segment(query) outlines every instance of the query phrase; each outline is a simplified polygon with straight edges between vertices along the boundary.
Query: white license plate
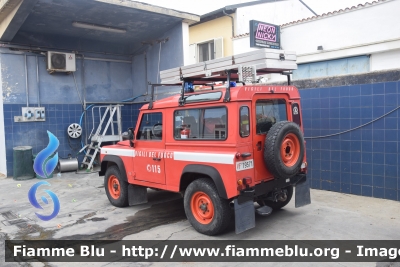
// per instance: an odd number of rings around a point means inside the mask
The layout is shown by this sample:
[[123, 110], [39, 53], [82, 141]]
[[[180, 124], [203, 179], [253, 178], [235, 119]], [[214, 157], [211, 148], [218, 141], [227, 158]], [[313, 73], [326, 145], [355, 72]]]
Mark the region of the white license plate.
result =
[[254, 164], [253, 163], [253, 159], [250, 160], [242, 161], [236, 163], [236, 171], [240, 171], [248, 169], [252, 169]]

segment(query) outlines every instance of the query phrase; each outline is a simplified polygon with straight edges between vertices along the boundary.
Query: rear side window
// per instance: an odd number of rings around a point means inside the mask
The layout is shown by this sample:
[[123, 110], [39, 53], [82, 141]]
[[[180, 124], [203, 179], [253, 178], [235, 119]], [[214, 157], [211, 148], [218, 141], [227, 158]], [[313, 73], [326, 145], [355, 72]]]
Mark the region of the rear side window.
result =
[[267, 133], [274, 124], [278, 122], [287, 120], [286, 102], [282, 99], [275, 99], [271, 100], [257, 100], [256, 105], [256, 134], [263, 134]]
[[240, 114], [239, 123], [239, 132], [241, 137], [248, 137], [250, 133], [249, 114], [249, 108], [246, 106], [242, 106], [240, 109], [239, 116]]
[[174, 138], [178, 140], [188, 139], [195, 140], [225, 140], [227, 136], [227, 109], [224, 107], [219, 107], [217, 108], [189, 109], [185, 110], [176, 110], [174, 113]]

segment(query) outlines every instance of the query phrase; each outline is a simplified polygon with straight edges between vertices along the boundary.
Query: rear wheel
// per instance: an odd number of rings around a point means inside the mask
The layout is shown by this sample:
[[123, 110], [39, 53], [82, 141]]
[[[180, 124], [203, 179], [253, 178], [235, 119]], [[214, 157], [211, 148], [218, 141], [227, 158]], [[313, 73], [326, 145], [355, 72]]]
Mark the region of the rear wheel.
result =
[[108, 198], [112, 205], [119, 207], [124, 207], [128, 206], [128, 183], [121, 179], [120, 171], [117, 166], [112, 166], [107, 168], [104, 179], [105, 190]]
[[192, 182], [186, 189], [184, 197], [184, 207], [187, 218], [194, 228], [200, 233], [208, 235], [215, 235], [223, 231], [229, 225], [233, 213], [228, 200], [220, 198], [213, 182], [209, 179], [205, 178], [201, 178]]

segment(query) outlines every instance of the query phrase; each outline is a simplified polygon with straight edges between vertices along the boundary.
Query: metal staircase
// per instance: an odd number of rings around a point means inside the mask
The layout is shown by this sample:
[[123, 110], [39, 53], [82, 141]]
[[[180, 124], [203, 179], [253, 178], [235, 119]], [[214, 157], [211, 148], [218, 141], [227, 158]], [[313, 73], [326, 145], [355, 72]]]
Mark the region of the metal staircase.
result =
[[[80, 152], [86, 150], [85, 156], [81, 164], [81, 169], [86, 169], [87, 172], [91, 172], [97, 155], [101, 148], [101, 144], [104, 142], [111, 142], [122, 141], [121, 107], [124, 105], [109, 105], [105, 106], [96, 106], [92, 108], [92, 122], [93, 127], [89, 137], [91, 143], [83, 147]], [[95, 127], [95, 110], [98, 110], [99, 117], [100, 121], [96, 131], [93, 135]], [[118, 126], [116, 131], [115, 126]]]

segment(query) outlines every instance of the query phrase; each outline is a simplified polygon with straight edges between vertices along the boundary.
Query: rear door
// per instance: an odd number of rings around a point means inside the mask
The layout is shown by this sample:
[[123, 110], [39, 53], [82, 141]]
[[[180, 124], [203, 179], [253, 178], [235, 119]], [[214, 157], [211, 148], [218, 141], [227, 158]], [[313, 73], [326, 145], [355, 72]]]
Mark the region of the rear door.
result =
[[264, 147], [266, 136], [272, 126], [278, 122], [288, 120], [288, 97], [284, 94], [256, 94], [253, 100], [252, 107], [252, 121], [251, 125], [252, 129], [254, 161], [255, 171], [255, 181], [269, 180], [274, 179], [272, 175], [267, 169], [264, 160]]

